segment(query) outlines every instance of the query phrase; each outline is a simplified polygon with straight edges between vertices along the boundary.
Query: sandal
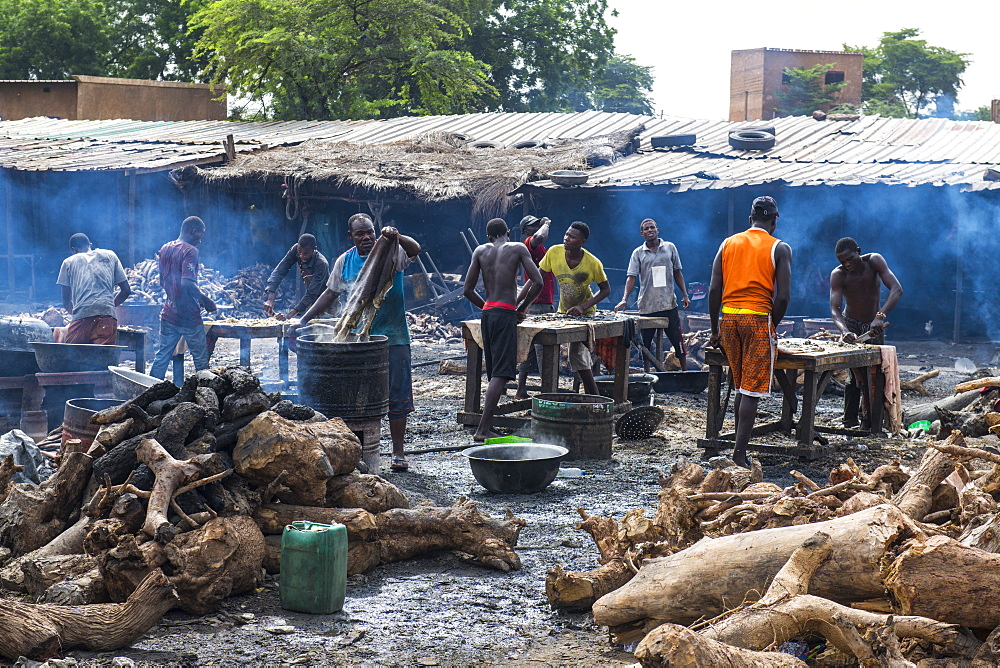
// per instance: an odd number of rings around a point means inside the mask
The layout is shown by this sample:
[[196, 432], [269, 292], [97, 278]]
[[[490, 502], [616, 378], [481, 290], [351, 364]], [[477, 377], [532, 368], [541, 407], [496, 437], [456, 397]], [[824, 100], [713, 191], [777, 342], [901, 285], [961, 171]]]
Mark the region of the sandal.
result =
[[409, 466], [407, 461], [404, 457], [400, 457], [396, 456], [398, 457], [393, 457], [392, 463], [389, 469], [394, 472], [404, 472], [408, 471]]

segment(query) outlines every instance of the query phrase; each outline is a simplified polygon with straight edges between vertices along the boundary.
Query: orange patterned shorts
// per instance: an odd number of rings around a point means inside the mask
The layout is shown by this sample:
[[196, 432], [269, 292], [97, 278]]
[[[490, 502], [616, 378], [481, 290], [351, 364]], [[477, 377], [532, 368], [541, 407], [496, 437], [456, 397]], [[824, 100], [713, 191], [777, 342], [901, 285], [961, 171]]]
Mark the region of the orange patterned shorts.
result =
[[733, 371], [734, 387], [744, 395], [761, 397], [769, 395], [776, 352], [773, 335], [773, 326], [769, 315], [722, 313], [720, 327], [721, 345]]

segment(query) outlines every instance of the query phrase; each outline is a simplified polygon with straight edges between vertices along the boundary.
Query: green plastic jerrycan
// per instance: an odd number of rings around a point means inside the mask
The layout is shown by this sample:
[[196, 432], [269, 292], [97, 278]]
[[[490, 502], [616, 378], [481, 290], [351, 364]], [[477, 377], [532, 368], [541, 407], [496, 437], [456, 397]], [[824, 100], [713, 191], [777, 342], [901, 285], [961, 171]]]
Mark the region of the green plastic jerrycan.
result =
[[297, 521], [286, 526], [282, 534], [279, 590], [281, 606], [285, 609], [314, 614], [329, 614], [343, 609], [346, 588], [348, 543], [346, 526], [339, 524], [323, 524], [306, 521]]

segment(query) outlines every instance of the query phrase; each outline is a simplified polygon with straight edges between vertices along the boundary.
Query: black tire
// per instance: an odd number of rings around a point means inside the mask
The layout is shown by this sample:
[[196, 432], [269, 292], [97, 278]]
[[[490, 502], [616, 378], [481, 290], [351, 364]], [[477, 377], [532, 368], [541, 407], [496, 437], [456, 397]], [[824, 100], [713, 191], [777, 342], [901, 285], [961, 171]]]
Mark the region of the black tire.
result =
[[765, 132], [776, 136], [776, 130], [773, 124], [769, 125], [765, 124], [759, 125], [749, 125], [741, 127], [736, 131], [746, 131]]
[[475, 141], [467, 143], [467, 147], [478, 149], [504, 149], [505, 145], [499, 142], [483, 140]]
[[656, 136], [650, 138], [650, 143], [653, 148], [662, 148], [691, 145], [695, 143], [696, 139], [696, 134], [678, 134], [674, 135]]
[[543, 141], [531, 140], [526, 140], [522, 141], [519, 141], [511, 145], [510, 148], [517, 149], [529, 149], [533, 148], [542, 149], [547, 148], [547, 144]]
[[769, 133], [752, 130], [744, 130], [730, 133], [729, 138], [729, 143], [731, 147], [742, 150], [766, 150], [772, 148], [775, 144], [775, 136]]

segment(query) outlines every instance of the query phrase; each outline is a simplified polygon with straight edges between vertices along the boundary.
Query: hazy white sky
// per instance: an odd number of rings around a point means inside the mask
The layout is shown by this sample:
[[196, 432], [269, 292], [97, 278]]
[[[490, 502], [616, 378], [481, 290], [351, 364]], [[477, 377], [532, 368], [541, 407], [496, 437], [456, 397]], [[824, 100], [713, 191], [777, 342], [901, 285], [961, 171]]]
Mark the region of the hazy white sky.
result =
[[915, 27], [929, 44], [968, 54], [972, 62], [964, 75], [956, 110], [973, 110], [1000, 96], [1000, 41], [996, 33], [995, 3], [981, 0], [960, 1], [835, 0], [829, 3], [806, 0], [771, 0], [759, 3], [731, 0], [673, 1], [653, 0], [609, 0], [609, 4], [620, 14], [608, 20], [617, 29], [616, 46], [619, 53], [634, 56], [639, 64], [653, 66], [655, 79], [653, 94], [655, 112], [675, 116], [727, 120], [728, 114], [730, 59], [732, 50], [764, 47], [815, 50], [842, 50], [842, 44], [876, 46], [883, 32]]

